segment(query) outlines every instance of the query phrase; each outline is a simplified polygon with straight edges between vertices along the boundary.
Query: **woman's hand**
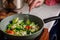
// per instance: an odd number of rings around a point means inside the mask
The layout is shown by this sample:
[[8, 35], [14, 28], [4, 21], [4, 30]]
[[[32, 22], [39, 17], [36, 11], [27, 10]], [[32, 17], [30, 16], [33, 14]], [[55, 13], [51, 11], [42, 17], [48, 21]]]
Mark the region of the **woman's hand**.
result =
[[29, 6], [29, 10], [30, 10], [36, 7], [40, 6], [43, 1], [41, 0], [28, 0]]

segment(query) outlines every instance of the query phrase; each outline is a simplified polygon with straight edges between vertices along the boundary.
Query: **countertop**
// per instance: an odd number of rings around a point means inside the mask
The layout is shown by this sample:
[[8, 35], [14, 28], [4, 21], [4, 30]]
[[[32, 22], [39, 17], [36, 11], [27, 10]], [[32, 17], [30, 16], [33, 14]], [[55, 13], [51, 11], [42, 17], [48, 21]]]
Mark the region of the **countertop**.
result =
[[[60, 4], [57, 4], [53, 6], [48, 6], [44, 4], [43, 5], [37, 8], [32, 9], [30, 13], [30, 14], [40, 17], [42, 19], [44, 19], [55, 16], [58, 16], [60, 11]], [[44, 25], [44, 28], [48, 28], [49, 33], [55, 21], [52, 21], [47, 23]], [[24, 6], [20, 11], [19, 9], [18, 14], [19, 12], [28, 13], [28, 5], [24, 5]]]

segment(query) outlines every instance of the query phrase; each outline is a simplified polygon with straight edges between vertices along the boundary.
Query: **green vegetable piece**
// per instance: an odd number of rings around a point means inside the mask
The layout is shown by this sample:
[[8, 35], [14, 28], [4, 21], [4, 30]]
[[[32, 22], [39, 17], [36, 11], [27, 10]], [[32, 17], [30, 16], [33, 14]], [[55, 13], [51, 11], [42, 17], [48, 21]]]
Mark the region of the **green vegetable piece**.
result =
[[19, 25], [23, 26], [24, 24], [24, 22], [23, 22]]
[[27, 18], [26, 24], [29, 25], [30, 25], [31, 21], [28, 19]]
[[32, 29], [29, 31], [34, 32], [35, 32], [35, 29]]
[[16, 31], [15, 34], [15, 36], [22, 36], [22, 34], [18, 31]]
[[35, 26], [35, 23], [33, 22], [29, 25], [31, 26]]
[[13, 24], [18, 22], [19, 18], [16, 18], [12, 20]]
[[20, 32], [22, 35], [23, 36], [27, 35], [27, 32], [23, 30], [20, 30]]
[[23, 28], [20, 24], [20, 26], [17, 26], [15, 29], [19, 31], [24, 29]]
[[8, 28], [10, 31], [12, 24], [8, 24], [7, 26], [7, 30]]
[[30, 34], [30, 31], [29, 30], [25, 31], [28, 33], [26, 34]]
[[18, 31], [20, 31], [22, 29], [19, 27], [14, 28]]
[[23, 20], [19, 20], [18, 23], [19, 24], [23, 23]]

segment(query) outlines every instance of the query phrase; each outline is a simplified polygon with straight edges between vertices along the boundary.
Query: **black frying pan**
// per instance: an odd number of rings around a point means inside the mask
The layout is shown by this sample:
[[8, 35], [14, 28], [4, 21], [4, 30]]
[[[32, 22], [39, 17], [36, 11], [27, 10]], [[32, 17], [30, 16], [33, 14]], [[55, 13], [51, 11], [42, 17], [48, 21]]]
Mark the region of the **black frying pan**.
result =
[[18, 36], [8, 35], [7, 33], [3, 32], [6, 28], [6, 27], [10, 22], [12, 20], [17, 17], [19, 17], [21, 21], [21, 19], [22, 19], [26, 20], [27, 18], [27, 16], [28, 14], [17, 14], [10, 16], [2, 20], [0, 24], [0, 29], [2, 36], [5, 36], [3, 37], [7, 39], [8, 38], [11, 40], [31, 40], [35, 38], [42, 33], [43, 28], [44, 24], [45, 23], [55, 20], [56, 20], [60, 19], [60, 16], [57, 16], [49, 18], [43, 20], [40, 18], [36, 16], [29, 14], [29, 15], [29, 19], [34, 22], [38, 24], [40, 26], [40, 30], [33, 34], [28, 36]]

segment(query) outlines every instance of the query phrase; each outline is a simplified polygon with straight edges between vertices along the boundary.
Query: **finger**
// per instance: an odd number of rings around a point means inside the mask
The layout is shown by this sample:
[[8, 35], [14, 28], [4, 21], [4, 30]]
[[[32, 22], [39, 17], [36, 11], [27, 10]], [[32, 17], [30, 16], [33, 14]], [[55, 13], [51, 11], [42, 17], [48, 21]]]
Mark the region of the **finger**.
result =
[[34, 8], [37, 1], [36, 0], [32, 2], [29, 6], [29, 8], [30, 10]]
[[38, 1], [35, 5], [35, 7], [37, 7], [41, 5], [41, 1]]
[[28, 2], [30, 5], [33, 1], [34, 0], [28, 0]]

